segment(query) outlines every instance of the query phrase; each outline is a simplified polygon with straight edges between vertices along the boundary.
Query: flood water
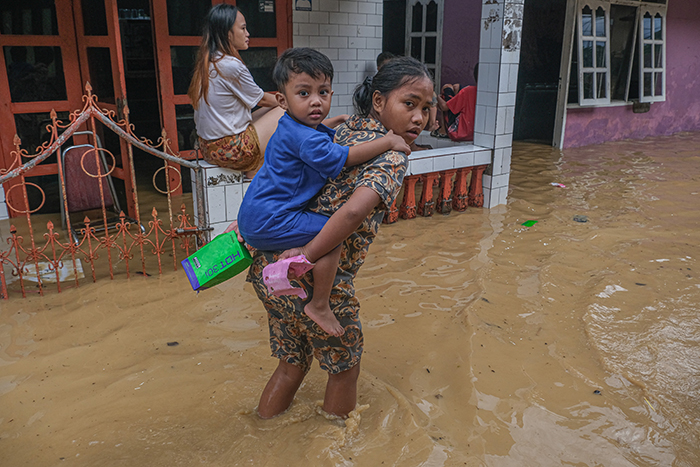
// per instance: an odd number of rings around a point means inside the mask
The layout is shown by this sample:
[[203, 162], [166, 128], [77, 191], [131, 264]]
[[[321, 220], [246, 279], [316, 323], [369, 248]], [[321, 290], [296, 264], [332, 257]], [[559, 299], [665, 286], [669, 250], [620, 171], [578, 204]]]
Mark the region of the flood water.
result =
[[[258, 396], [277, 362], [268, 353], [266, 316], [242, 275], [196, 296], [181, 270], [160, 276], [107, 279], [43, 297], [13, 298], [0, 304], [0, 466], [229, 466], [233, 465], [394, 466], [700, 466], [700, 278], [698, 274], [700, 251], [700, 133], [558, 151], [546, 146], [516, 143], [508, 206], [405, 221], [383, 226], [357, 281], [366, 338], [357, 409], [348, 421], [326, 419], [317, 408], [325, 387], [325, 374], [315, 365], [288, 412], [273, 420], [260, 420], [255, 413]], [[520, 225], [529, 219], [539, 221], [531, 227]], [[587, 223], [573, 221], [576, 216], [587, 216]]]

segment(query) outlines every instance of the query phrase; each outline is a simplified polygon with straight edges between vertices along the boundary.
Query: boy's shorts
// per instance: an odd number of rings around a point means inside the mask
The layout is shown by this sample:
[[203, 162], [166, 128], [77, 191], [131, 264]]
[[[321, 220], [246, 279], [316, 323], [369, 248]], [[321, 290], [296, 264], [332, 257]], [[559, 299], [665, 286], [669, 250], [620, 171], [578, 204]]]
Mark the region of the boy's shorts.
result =
[[[330, 298], [331, 308], [346, 332], [340, 337], [332, 336], [325, 332], [303, 312], [304, 301], [295, 296], [286, 296], [278, 297], [268, 294], [262, 279], [262, 268], [269, 263], [265, 257], [271, 253], [257, 251], [250, 269], [248, 278], [267, 311], [268, 318], [271, 352], [272, 356], [298, 367], [307, 373], [315, 357], [319, 361], [321, 369], [331, 374], [336, 374], [350, 369], [360, 362], [363, 346], [363, 335], [359, 315], [359, 303], [355, 297], [351, 282], [343, 281], [341, 270], [338, 275]], [[305, 279], [310, 278], [308, 273], [298, 284], [308, 291], [312, 290]]]
[[199, 144], [204, 160], [212, 164], [244, 172], [255, 170], [261, 166], [263, 161], [263, 156], [260, 150], [260, 146], [257, 133], [252, 123], [241, 133], [211, 141], [199, 138]]
[[293, 214], [294, 218], [285, 223], [285, 230], [269, 230], [259, 237], [246, 232], [244, 234], [247, 243], [259, 250], [268, 251], [280, 251], [304, 246], [318, 235], [328, 221], [329, 217], [310, 211], [301, 211]]

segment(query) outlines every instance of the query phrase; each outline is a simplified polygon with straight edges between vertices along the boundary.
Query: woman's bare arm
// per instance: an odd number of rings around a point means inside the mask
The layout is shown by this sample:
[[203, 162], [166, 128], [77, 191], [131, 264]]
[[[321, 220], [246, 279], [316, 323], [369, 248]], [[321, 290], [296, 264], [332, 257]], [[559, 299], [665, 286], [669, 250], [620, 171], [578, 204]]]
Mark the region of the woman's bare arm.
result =
[[275, 96], [276, 93], [265, 92], [263, 95], [262, 99], [259, 101], [257, 105], [261, 107], [276, 107], [279, 105]]

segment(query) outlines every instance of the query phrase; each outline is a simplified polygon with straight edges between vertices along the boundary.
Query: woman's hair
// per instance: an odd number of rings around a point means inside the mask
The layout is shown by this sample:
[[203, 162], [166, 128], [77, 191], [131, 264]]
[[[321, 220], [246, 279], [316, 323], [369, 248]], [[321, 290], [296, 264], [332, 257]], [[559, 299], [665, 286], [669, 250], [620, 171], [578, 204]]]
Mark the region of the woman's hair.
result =
[[373, 108], [372, 97], [375, 91], [379, 91], [383, 95], [387, 96], [392, 92], [406, 84], [425, 78], [428, 78], [432, 83], [432, 78], [426, 66], [416, 59], [409, 57], [397, 57], [386, 62], [377, 72], [373, 77], [368, 77], [354, 90], [353, 101], [356, 113], [363, 117], [368, 117]]
[[198, 51], [192, 78], [188, 91], [188, 95], [194, 108], [197, 109], [201, 97], [208, 103], [207, 97], [209, 85], [209, 65], [213, 64], [218, 74], [219, 71], [215, 63], [227, 55], [241, 60], [240, 55], [233, 45], [231, 38], [231, 32], [239, 12], [237, 7], [225, 4], [220, 4], [211, 8], [205, 19], [202, 36], [202, 41]]

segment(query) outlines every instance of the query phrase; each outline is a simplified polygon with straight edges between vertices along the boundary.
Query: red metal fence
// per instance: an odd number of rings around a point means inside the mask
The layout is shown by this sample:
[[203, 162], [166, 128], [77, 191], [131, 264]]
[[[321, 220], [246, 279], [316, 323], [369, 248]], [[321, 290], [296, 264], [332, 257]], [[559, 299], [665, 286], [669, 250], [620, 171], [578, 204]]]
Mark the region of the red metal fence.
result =
[[[0, 250], [0, 291], [2, 298], [9, 299], [8, 283], [17, 281], [23, 298], [30, 289], [28, 282], [42, 295], [49, 282], [55, 282], [57, 291], [61, 292], [61, 285], [80, 286], [79, 276], [91, 277], [93, 282], [102, 274], [113, 277], [122, 267], [128, 278], [133, 271], [147, 275], [147, 267], [161, 274], [168, 256], [172, 256], [172, 266], [176, 271], [179, 262], [196, 249], [198, 244], [207, 241], [209, 228], [204, 206], [197, 206], [198, 218], [192, 221], [183, 203], [177, 214], [173, 215], [172, 196], [183, 181], [178, 166], [194, 169], [193, 190], [202, 194], [203, 182], [199, 163], [180, 158], [171, 149], [165, 130], [155, 145], [149, 140], [135, 135], [133, 125], [129, 123], [129, 109], [125, 104], [122, 117], [117, 120], [114, 112], [98, 108], [98, 97], [94, 95], [88, 82], [82, 109], [71, 112], [67, 123], [58, 120], [55, 112], [51, 112], [52, 123], [46, 126], [50, 139], [39, 147], [33, 155], [22, 149], [19, 137], [14, 140], [13, 162], [9, 168], [0, 169], [0, 184], [15, 179], [9, 191], [20, 190], [24, 206], [13, 205], [10, 200], [19, 198], [7, 196], [8, 207], [14, 212], [24, 214], [27, 224], [27, 235], [19, 235], [15, 225], [11, 225], [8, 250]], [[41, 209], [47, 197], [41, 186], [25, 180], [25, 174], [53, 154], [57, 155], [59, 184], [66, 187], [66, 170], [61, 152], [62, 146], [86, 124], [88, 129], [88, 139], [93, 149], [82, 154], [79, 165], [84, 174], [97, 181], [100, 218], [94, 221], [85, 216], [81, 227], [71, 229], [70, 211], [66, 189], [61, 188], [66, 241], [62, 242], [53, 222], [47, 222], [47, 232], [42, 236], [35, 234], [31, 215]], [[134, 217], [129, 219], [122, 211], [115, 221], [108, 219], [106, 196], [110, 173], [116, 168], [116, 158], [106, 149], [100, 148], [98, 142], [97, 122], [118, 135], [123, 142], [122, 147], [128, 154], [128, 172], [131, 178], [127, 195], [135, 208]], [[145, 223], [141, 220], [134, 168], [133, 146], [163, 160], [163, 166], [156, 172], [165, 171], [166, 189], [154, 188], [167, 196], [167, 217], [162, 217], [154, 207], [149, 220]], [[40, 190], [42, 201], [38, 207], [31, 207], [26, 187]], [[171, 188], [171, 177], [174, 173], [181, 183]], [[89, 267], [89, 274], [81, 268], [84, 261]], [[194, 199], [200, 204], [203, 197], [194, 195]], [[105, 155], [111, 157], [112, 165], [107, 164]], [[106, 261], [97, 262], [104, 254]], [[7, 278], [6, 267], [12, 276]]]

